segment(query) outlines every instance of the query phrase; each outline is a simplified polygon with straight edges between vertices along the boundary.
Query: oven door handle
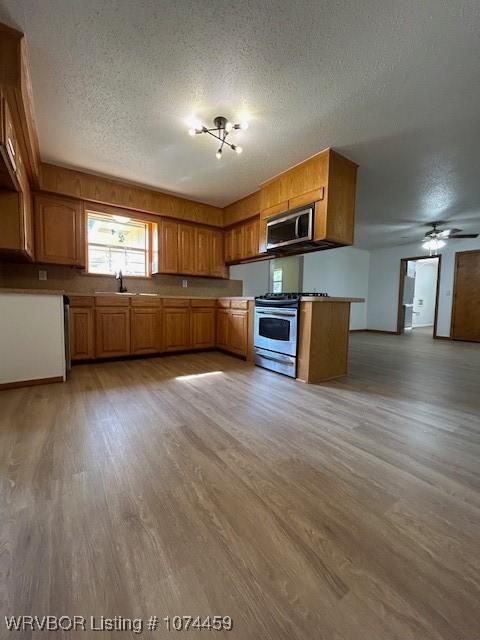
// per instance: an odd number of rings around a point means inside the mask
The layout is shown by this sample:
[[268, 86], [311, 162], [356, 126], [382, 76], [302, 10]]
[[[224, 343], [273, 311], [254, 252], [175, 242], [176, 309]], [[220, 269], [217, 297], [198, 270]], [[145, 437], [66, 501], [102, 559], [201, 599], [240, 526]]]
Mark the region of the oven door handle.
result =
[[294, 363], [290, 361], [277, 358], [258, 353], [257, 355], [262, 358], [271, 361], [279, 363], [285, 365], [290, 366], [294, 366]]
[[260, 315], [266, 315], [274, 317], [296, 317], [297, 313], [279, 312], [273, 312], [261, 311], [257, 310], [256, 313]]

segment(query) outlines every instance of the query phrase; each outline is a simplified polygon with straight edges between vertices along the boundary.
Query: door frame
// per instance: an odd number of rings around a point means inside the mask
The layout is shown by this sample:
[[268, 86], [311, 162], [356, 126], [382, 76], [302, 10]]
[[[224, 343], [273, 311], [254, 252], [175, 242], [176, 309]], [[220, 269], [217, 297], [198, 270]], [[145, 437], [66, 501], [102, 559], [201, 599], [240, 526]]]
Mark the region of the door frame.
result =
[[407, 271], [407, 263], [410, 261], [416, 261], [434, 258], [438, 258], [437, 276], [437, 280], [435, 298], [434, 327], [433, 325], [433, 339], [438, 339], [437, 330], [438, 310], [440, 286], [442, 258], [441, 254], [434, 256], [421, 256], [402, 258], [400, 260], [399, 288], [397, 314], [397, 328], [395, 333], [398, 335], [402, 335], [402, 328], [404, 324], [404, 310], [403, 305], [404, 281]]
[[454, 321], [454, 315], [456, 298], [457, 290], [457, 274], [459, 258], [460, 255], [471, 253], [480, 253], [480, 249], [473, 249], [475, 250], [470, 250], [455, 252], [454, 278], [452, 293], [451, 320], [450, 325], [450, 339], [459, 341], [472, 342], [476, 343], [479, 341], [471, 341], [453, 338]]

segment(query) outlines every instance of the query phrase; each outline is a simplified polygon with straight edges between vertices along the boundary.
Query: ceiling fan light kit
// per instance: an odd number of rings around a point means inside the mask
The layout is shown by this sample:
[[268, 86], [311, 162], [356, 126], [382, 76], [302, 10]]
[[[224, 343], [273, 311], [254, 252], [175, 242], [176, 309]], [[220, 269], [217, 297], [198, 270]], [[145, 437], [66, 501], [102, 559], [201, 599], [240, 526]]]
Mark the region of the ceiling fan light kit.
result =
[[478, 234], [460, 234], [461, 229], [452, 228], [441, 230], [437, 228], [440, 224], [445, 224], [442, 222], [434, 222], [432, 223], [428, 223], [428, 226], [432, 226], [432, 230], [427, 232], [424, 237], [422, 244], [422, 248], [429, 251], [430, 256], [437, 255], [438, 250], [442, 248], [446, 245], [446, 241], [452, 239], [461, 239], [474, 238], [478, 237]]
[[238, 130], [244, 130], [248, 129], [248, 123], [232, 123], [223, 116], [218, 116], [214, 118], [213, 122], [215, 126], [210, 129], [203, 125], [198, 127], [189, 129], [188, 133], [192, 136], [205, 133], [219, 140], [221, 144], [216, 153], [217, 159], [221, 159], [223, 155], [223, 149], [225, 145], [238, 154], [242, 153], [243, 149], [241, 146], [231, 143], [226, 140], [227, 136], [233, 131]]

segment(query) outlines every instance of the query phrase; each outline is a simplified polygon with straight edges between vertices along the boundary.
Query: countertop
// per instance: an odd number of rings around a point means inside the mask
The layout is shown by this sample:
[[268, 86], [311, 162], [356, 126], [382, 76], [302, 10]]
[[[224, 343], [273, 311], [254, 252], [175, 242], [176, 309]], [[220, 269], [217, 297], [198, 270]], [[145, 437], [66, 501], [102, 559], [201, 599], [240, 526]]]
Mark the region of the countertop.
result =
[[[184, 295], [169, 295], [158, 293], [158, 294], [130, 292], [125, 293], [111, 292], [70, 292], [63, 290], [33, 289], [9, 288], [0, 288], [0, 293], [38, 294], [39, 295], [65, 295], [79, 297], [93, 297], [108, 296], [137, 297], [173, 299], [179, 298], [196, 299], [217, 299], [240, 300], [247, 300], [252, 301], [256, 298], [252, 296], [206, 296]], [[300, 302], [324, 303], [327, 302], [340, 302], [361, 303], [365, 302], [365, 298], [345, 297], [313, 297], [305, 296], [300, 298]]]

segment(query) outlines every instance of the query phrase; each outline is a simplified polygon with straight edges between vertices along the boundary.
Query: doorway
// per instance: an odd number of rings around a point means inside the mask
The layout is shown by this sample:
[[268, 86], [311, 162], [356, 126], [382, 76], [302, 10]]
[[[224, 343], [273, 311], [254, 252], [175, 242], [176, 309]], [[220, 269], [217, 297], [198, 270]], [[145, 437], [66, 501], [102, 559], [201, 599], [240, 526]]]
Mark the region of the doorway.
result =
[[397, 322], [397, 334], [411, 335], [415, 333], [437, 337], [437, 319], [440, 276], [441, 256], [402, 258], [400, 264], [400, 277]]

